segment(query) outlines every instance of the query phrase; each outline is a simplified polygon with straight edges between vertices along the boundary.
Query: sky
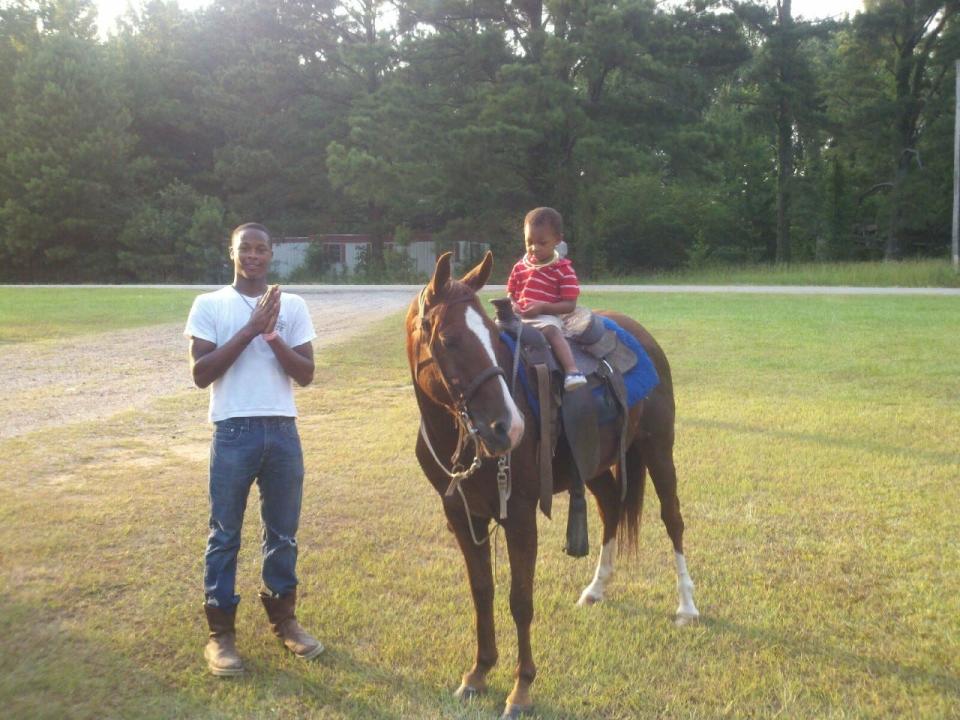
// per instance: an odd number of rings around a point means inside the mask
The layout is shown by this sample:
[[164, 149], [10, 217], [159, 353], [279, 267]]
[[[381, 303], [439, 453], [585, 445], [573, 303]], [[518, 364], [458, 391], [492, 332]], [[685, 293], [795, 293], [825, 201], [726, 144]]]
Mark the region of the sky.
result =
[[[840, 17], [845, 14], [852, 14], [863, 9], [863, 0], [793, 0], [792, 11], [795, 18], [818, 19], [829, 17]], [[128, 5], [128, 0], [96, 0], [99, 11], [98, 26], [102, 35], [106, 35], [113, 26], [115, 19], [123, 15]], [[179, 0], [178, 4], [183, 8], [194, 9], [207, 5], [210, 0]], [[768, 0], [769, 4], [774, 5], [775, 0]], [[134, 4], [139, 5], [139, 0], [133, 0]]]

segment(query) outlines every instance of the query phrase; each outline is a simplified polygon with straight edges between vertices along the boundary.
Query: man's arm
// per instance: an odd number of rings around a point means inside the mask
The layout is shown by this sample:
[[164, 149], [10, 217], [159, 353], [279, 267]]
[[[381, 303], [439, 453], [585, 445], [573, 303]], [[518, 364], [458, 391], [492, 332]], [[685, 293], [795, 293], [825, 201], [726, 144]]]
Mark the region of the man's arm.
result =
[[191, 367], [194, 383], [200, 388], [205, 388], [224, 374], [258, 333], [251, 332], [249, 328], [245, 326], [225, 344], [219, 347], [210, 341], [191, 336], [190, 343]]
[[[277, 314], [273, 317], [266, 330], [265, 339], [273, 351], [283, 370], [301, 386], [306, 386], [313, 381], [315, 367], [312, 343], [308, 341], [291, 348], [275, 330], [276, 324], [279, 317], [279, 307]], [[301, 300], [292, 307], [302, 309], [303, 317], [309, 330], [309, 335], [300, 336], [315, 336], [306, 307]], [[295, 324], [300, 329], [299, 319], [295, 310]]]
[[219, 346], [208, 340], [192, 336], [190, 340], [191, 372], [195, 383], [199, 388], [205, 388], [220, 377], [228, 370], [251, 341], [266, 330], [267, 326], [275, 323], [280, 307], [280, 295], [278, 290], [271, 288], [262, 298], [252, 314], [248, 323], [223, 345]]
[[301, 386], [309, 385], [313, 380], [315, 368], [313, 348], [311, 342], [307, 342], [292, 348], [284, 342], [278, 334], [274, 339], [267, 341], [284, 371]]

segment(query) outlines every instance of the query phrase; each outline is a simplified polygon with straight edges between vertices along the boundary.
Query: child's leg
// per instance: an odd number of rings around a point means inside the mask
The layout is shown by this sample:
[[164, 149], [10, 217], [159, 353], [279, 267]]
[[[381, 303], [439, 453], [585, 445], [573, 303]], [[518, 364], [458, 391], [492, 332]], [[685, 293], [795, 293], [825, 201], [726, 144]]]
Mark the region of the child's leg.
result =
[[543, 333], [549, 342], [566, 374], [578, 374], [579, 370], [574, 359], [572, 352], [562, 332], [559, 328], [551, 326], [541, 328]]

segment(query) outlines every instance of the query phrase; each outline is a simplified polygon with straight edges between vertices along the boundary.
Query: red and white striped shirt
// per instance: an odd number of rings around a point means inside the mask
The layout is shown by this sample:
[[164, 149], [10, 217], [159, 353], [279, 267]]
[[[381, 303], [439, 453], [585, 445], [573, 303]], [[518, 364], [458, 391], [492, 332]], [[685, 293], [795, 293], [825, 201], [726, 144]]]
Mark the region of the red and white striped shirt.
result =
[[580, 293], [579, 283], [571, 262], [566, 258], [562, 258], [548, 265], [539, 267], [530, 264], [526, 256], [513, 266], [507, 284], [507, 291], [512, 300], [524, 311], [532, 303], [543, 302], [552, 303], [567, 300], [576, 300]]

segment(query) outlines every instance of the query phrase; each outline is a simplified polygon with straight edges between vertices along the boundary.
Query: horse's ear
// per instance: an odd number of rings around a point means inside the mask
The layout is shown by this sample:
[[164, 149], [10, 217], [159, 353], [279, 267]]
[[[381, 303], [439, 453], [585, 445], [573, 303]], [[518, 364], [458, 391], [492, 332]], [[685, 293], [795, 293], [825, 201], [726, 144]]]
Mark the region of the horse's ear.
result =
[[434, 272], [428, 287], [430, 294], [435, 297], [441, 295], [448, 284], [451, 276], [451, 268], [452, 252], [444, 252], [437, 260]]
[[475, 291], [479, 291], [486, 283], [491, 273], [493, 261], [493, 256], [492, 252], [488, 250], [480, 263], [462, 277], [461, 280]]

